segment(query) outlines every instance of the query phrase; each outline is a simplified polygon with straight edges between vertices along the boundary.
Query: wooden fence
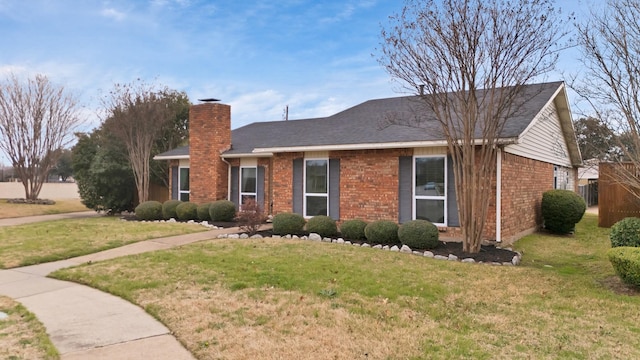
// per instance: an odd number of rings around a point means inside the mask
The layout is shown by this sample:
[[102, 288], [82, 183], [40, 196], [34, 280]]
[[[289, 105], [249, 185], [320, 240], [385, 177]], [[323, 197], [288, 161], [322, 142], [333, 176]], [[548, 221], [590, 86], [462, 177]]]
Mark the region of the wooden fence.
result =
[[628, 163], [623, 164], [615, 163], [600, 163], [599, 168], [598, 195], [598, 214], [599, 212], [598, 225], [601, 227], [610, 227], [618, 221], [628, 217], [640, 217], [640, 200], [630, 192], [615, 179], [615, 174], [617, 167], [623, 167], [628, 171], [634, 171], [633, 165]]

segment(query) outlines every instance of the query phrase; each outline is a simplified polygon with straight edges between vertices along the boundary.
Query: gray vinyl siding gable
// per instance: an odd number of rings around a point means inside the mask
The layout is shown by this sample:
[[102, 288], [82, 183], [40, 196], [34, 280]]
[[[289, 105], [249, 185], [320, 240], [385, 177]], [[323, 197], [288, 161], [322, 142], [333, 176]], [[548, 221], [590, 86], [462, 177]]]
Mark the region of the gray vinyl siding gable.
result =
[[524, 157], [567, 167], [571, 167], [571, 160], [563, 132], [560, 123], [560, 118], [554, 102], [550, 101], [534, 119], [531, 127], [520, 138], [517, 144], [513, 144], [509, 145], [504, 148], [505, 152]]

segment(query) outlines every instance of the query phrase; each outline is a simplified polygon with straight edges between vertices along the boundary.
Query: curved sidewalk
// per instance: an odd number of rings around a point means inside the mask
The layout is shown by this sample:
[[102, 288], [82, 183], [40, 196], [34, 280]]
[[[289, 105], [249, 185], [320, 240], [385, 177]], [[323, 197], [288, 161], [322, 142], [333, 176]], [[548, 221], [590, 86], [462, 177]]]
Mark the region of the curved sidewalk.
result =
[[109, 259], [134, 254], [166, 249], [190, 243], [216, 238], [218, 234], [237, 232], [237, 229], [224, 229], [148, 240], [88, 255], [60, 261], [0, 271], [0, 294], [13, 298], [21, 303], [43, 323], [51, 340], [64, 360], [91, 359], [195, 359], [171, 334], [169, 330], [139, 307], [120, 298], [80, 284], [47, 278], [45, 276], [55, 270], [89, 262]]
[[22, 217], [0, 219], [0, 226], [10, 226], [19, 225], [38, 222], [58, 220], [66, 219], [91, 217], [104, 216], [94, 211], [83, 211], [81, 212], [64, 213], [56, 214], [42, 215]]

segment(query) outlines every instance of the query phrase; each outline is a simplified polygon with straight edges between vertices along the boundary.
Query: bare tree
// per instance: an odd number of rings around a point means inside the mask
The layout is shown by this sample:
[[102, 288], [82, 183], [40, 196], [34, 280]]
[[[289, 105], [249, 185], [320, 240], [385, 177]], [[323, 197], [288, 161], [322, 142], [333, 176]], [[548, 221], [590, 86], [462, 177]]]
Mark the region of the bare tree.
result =
[[524, 84], [552, 69], [557, 59], [558, 42], [566, 33], [562, 31], [562, 23], [551, 1], [543, 0], [488, 0], [452, 0], [434, 1], [408, 0], [400, 14], [391, 16], [389, 28], [382, 30], [381, 53], [379, 60], [391, 76], [406, 89], [417, 94], [427, 93], [421, 96], [422, 102], [440, 124], [452, 158], [460, 222], [463, 238], [463, 251], [468, 252], [479, 252], [491, 194], [491, 183], [495, 176], [497, 150], [501, 144], [498, 140], [506, 121], [522, 104], [517, 102]]
[[602, 119], [610, 129], [617, 133], [618, 147], [623, 153], [621, 161], [630, 162], [632, 166], [617, 166], [612, 175], [616, 181], [640, 199], [640, 179], [637, 175], [640, 163], [640, 0], [609, 0], [603, 8], [593, 8], [588, 21], [577, 25], [578, 39], [583, 54], [581, 61], [587, 71], [585, 75], [575, 80], [572, 86], [581, 97], [588, 102], [596, 117]]
[[43, 184], [46, 180], [49, 172], [56, 163], [61, 153], [60, 149], [68, 145], [73, 139], [74, 129], [81, 123], [77, 111], [77, 101], [60, 86], [53, 85], [46, 76], [38, 75], [22, 83], [13, 73], [0, 86], [0, 148], [8, 157], [14, 167], [16, 176], [21, 180], [25, 190], [25, 198], [33, 200], [37, 199]]
[[147, 201], [148, 197], [151, 171], [150, 162], [154, 145], [172, 122], [176, 115], [176, 108], [174, 98], [182, 95], [165, 87], [160, 87], [156, 85], [150, 85], [140, 80], [129, 84], [116, 84], [107, 96], [103, 98], [103, 104], [108, 113], [103, 125], [106, 132], [112, 133], [115, 137], [123, 142], [127, 150], [129, 161], [133, 171], [139, 200], [141, 202]]

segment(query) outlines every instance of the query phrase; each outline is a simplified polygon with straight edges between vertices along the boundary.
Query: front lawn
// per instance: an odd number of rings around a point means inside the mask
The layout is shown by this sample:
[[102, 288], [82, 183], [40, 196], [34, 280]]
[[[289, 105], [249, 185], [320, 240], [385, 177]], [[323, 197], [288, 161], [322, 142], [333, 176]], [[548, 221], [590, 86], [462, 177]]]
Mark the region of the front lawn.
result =
[[20, 204], [8, 203], [6, 199], [0, 199], [0, 219], [30, 216], [55, 214], [86, 211], [90, 210], [78, 199], [60, 200], [56, 200], [56, 204], [52, 205], [28, 204]]
[[47, 336], [44, 326], [38, 321], [34, 315], [26, 310], [23, 306], [11, 299], [6, 297], [0, 296], [0, 312], [6, 315], [0, 319], [0, 359], [59, 359], [59, 354]]
[[536, 234], [520, 240], [515, 247], [524, 251], [523, 265], [514, 267], [458, 263], [345, 245], [279, 239], [213, 240], [170, 250], [132, 256], [58, 271], [53, 276], [87, 284], [118, 295], [141, 306], [168, 326], [183, 344], [199, 359], [323, 359], [530, 358], [617, 358], [621, 359], [640, 358], [640, 297], [617, 294], [612, 288], [622, 288], [604, 254], [608, 246], [608, 230], [596, 228], [596, 216], [587, 215], [578, 227], [576, 236], [567, 238]]
[[0, 227], [0, 268], [10, 268], [60, 260], [88, 254], [148, 239], [205, 231], [206, 229], [198, 225], [179, 223], [151, 223], [129, 222], [123, 221], [115, 217], [98, 217], [94, 218], [73, 219], [43, 222], [16, 226]]

